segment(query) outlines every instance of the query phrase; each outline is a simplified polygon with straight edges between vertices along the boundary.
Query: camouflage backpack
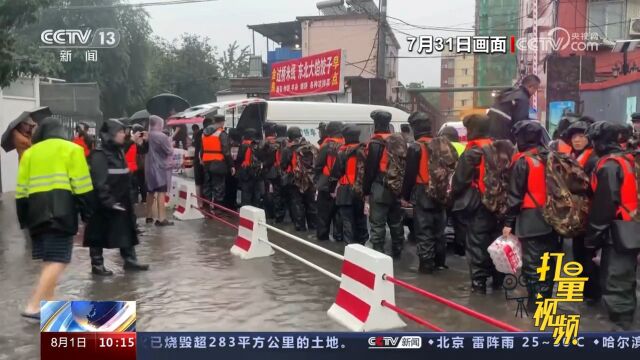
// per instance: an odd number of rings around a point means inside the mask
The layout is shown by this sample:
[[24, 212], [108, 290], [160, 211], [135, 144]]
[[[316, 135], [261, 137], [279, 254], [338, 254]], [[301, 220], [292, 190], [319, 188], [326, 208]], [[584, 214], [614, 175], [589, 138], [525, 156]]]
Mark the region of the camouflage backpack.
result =
[[[365, 168], [366, 157], [365, 144], [361, 144], [354, 150], [357, 158], [356, 165], [356, 174], [354, 182], [352, 185], [352, 188], [357, 197], [364, 198], [363, 189], [363, 180], [364, 176]], [[352, 156], [351, 154], [347, 154], [348, 157]]]
[[509, 182], [510, 169], [512, 158], [515, 153], [515, 146], [508, 140], [497, 140], [492, 143], [482, 147], [483, 157], [485, 172], [483, 180], [485, 186], [485, 190], [481, 197], [482, 203], [493, 213], [501, 219], [506, 213], [507, 209], [508, 186]]
[[542, 209], [544, 219], [550, 225], [561, 235], [567, 237], [573, 237], [583, 234], [586, 228], [590, 206], [590, 183], [589, 178], [579, 163], [568, 155], [550, 151], [546, 161], [545, 173], [546, 191], [546, 201]]
[[400, 197], [401, 194], [404, 176], [407, 152], [407, 143], [403, 136], [398, 133], [394, 133], [387, 136], [384, 140], [376, 138], [372, 139], [372, 141], [378, 141], [384, 145], [388, 161], [387, 167], [387, 171], [384, 177], [383, 184], [395, 195]]
[[313, 171], [314, 163], [317, 153], [317, 148], [304, 139], [300, 144], [294, 146], [294, 150], [296, 158], [296, 165], [293, 169], [293, 183], [299, 188], [300, 192], [305, 192], [310, 189], [312, 189], [314, 185], [313, 180]]
[[429, 156], [428, 160], [429, 172], [429, 182], [426, 188], [427, 194], [430, 198], [441, 204], [446, 205], [450, 204], [451, 200], [451, 183], [453, 175], [458, 159], [458, 154], [448, 138], [441, 136], [432, 139], [427, 145], [427, 149]]

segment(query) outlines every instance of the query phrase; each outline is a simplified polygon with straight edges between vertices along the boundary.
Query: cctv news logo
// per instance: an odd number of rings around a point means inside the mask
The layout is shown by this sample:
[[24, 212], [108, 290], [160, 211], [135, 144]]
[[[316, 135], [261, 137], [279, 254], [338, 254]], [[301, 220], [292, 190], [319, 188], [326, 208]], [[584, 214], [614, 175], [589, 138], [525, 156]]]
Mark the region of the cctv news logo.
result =
[[369, 349], [422, 349], [422, 338], [418, 336], [404, 336], [400, 337], [384, 336], [377, 336], [375, 337], [371, 337], [368, 339]]
[[119, 30], [111, 28], [100, 28], [96, 30], [88, 29], [81, 30], [79, 29], [62, 29], [58, 30], [48, 29], [43, 31], [40, 36], [42, 44], [39, 48], [114, 48], [118, 46], [121, 38]]
[[520, 51], [532, 51], [555, 52], [568, 49], [574, 52], [585, 51], [598, 51], [600, 38], [599, 33], [569, 33], [569, 31], [561, 27], [556, 27], [549, 30], [546, 36], [541, 34], [537, 37], [525, 37], [516, 39], [516, 36], [511, 36], [511, 52]]

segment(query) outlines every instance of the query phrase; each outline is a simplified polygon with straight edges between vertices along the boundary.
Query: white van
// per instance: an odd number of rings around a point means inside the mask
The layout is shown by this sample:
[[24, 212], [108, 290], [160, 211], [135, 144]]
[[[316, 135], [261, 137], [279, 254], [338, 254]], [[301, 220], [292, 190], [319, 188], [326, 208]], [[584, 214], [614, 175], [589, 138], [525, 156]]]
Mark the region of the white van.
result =
[[267, 121], [287, 125], [287, 127], [297, 126], [301, 128], [304, 137], [312, 143], [316, 143], [319, 139], [318, 127], [321, 122], [340, 121], [346, 124], [357, 124], [361, 129], [361, 141], [367, 141], [373, 133], [373, 121], [370, 116], [371, 111], [380, 110], [388, 111], [392, 116], [391, 128], [393, 132], [400, 132], [400, 124], [406, 124], [409, 114], [397, 108], [375, 105], [293, 101], [258, 101], [247, 104], [235, 127], [242, 128], [259, 128]]

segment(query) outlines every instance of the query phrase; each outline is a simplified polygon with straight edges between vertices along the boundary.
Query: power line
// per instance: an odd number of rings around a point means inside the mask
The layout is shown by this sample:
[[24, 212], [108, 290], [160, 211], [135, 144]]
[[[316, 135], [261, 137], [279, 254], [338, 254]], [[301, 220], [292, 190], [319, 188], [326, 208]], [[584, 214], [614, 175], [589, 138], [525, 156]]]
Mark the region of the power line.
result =
[[160, 1], [140, 3], [123, 3], [115, 4], [93, 5], [74, 5], [59, 7], [54, 7], [48, 9], [52, 10], [85, 10], [98, 9], [121, 8], [140, 8], [156, 6], [179, 5], [197, 3], [213, 2], [219, 0], [170, 0], [166, 1]]

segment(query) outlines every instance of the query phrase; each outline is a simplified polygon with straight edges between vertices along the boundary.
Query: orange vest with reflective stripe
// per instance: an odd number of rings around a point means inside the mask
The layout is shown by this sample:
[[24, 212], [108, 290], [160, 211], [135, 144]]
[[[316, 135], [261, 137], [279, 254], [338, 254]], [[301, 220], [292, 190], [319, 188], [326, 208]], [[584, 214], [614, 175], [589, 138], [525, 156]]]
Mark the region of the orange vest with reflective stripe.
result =
[[[486, 187], [484, 180], [485, 175], [486, 171], [485, 162], [485, 158], [484, 153], [481, 157], [481, 160], [477, 167], [478, 172], [478, 178], [472, 181], [472, 187], [478, 189], [481, 194], [484, 194]], [[494, 142], [493, 140], [488, 138], [481, 138], [468, 141], [468, 142], [464, 151], [474, 148], [474, 147], [481, 148]]]
[[620, 205], [617, 211], [617, 215], [624, 221], [632, 221], [632, 213], [638, 212], [638, 191], [636, 178], [633, 164], [634, 162], [633, 156], [629, 154], [624, 156], [618, 155], [608, 155], [599, 160], [596, 170], [593, 172], [591, 181], [592, 189], [595, 193], [597, 186], [597, 171], [602, 168], [602, 167], [606, 161], [611, 160], [618, 162], [623, 172], [623, 179], [620, 194]]
[[[357, 152], [353, 152], [353, 153], [347, 160], [344, 175], [340, 178], [339, 183], [342, 185], [354, 185], [357, 173]], [[350, 152], [361, 145], [358, 144], [349, 144], [347, 145], [343, 145], [339, 148], [341, 152]]]
[[[331, 170], [332, 169], [336, 159], [336, 154], [333, 154], [329, 153], [328, 155], [327, 153], [326, 161], [322, 171], [324, 176], [330, 176]], [[340, 138], [327, 138], [323, 141], [322, 146], [330, 146], [329, 144], [331, 143], [344, 144], [344, 139]]]
[[85, 141], [83, 136], [78, 136], [73, 139], [73, 143], [74, 143], [83, 147], [85, 157], [86, 157], [90, 154], [90, 150], [88, 146]]
[[520, 158], [524, 157], [528, 166], [527, 193], [525, 195], [521, 209], [534, 209], [544, 206], [546, 199], [546, 190], [545, 165], [539, 157], [535, 156], [538, 152], [536, 148], [532, 151], [522, 152], [516, 154], [513, 159], [514, 164]]
[[129, 148], [125, 154], [125, 159], [128, 167], [131, 172], [134, 172], [138, 170], [137, 157], [137, 146], [133, 143]]
[[[389, 161], [387, 152], [385, 147], [379, 164], [379, 170], [382, 174], [386, 174], [388, 169], [388, 161]], [[379, 134], [374, 134], [371, 139], [375, 139], [383, 141], [381, 142], [386, 142], [386, 140], [390, 135], [391, 137], [391, 133], [377, 133]]]
[[251, 149], [252, 141], [250, 140], [243, 140], [241, 144], [246, 145], [246, 150], [245, 150], [243, 162], [242, 161], [241, 167], [246, 168], [251, 166], [252, 162], [252, 147]]
[[203, 135], [202, 140], [202, 162], [220, 161], [224, 161], [224, 155], [222, 151], [222, 147], [220, 139], [220, 136], [224, 130], [222, 129], [217, 129], [213, 134], [209, 135]]
[[431, 141], [431, 137], [420, 137], [417, 141], [421, 148], [421, 153], [419, 165], [418, 174], [416, 178], [416, 184], [429, 184], [429, 170], [428, 165], [429, 155], [427, 149], [427, 144]]
[[593, 149], [585, 149], [576, 159], [577, 161], [583, 169], [591, 156], [593, 152]]

